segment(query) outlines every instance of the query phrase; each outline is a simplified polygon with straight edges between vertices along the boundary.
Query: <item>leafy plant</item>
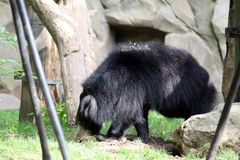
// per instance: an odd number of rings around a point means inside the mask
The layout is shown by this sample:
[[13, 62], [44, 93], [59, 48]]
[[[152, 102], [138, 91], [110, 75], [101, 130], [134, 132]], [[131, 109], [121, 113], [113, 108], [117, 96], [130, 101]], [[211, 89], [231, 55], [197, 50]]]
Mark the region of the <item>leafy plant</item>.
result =
[[63, 124], [67, 124], [67, 110], [66, 103], [60, 103], [56, 105], [57, 109], [56, 107], [57, 113], [58, 115], [61, 123]]
[[[0, 76], [11, 76], [20, 75], [22, 76], [23, 72], [21, 63], [19, 61], [11, 59], [4, 59], [0, 58]], [[9, 46], [13, 48], [16, 48], [17, 46], [17, 38], [15, 34], [7, 31], [6, 30], [5, 28], [0, 26], [0, 44]]]
[[[67, 111], [66, 104], [64, 103], [59, 103], [57, 104], [56, 105], [56, 109], [59, 119], [61, 123], [61, 124], [66, 125], [67, 123]], [[46, 107], [45, 106], [42, 110], [42, 114], [44, 118], [45, 123], [49, 124], [51, 123], [50, 116], [49, 118], [48, 112]]]
[[16, 48], [17, 46], [17, 36], [13, 33], [6, 31], [6, 30], [5, 28], [0, 26], [0, 44], [6, 45], [11, 47]]
[[22, 78], [23, 74], [22, 76], [23, 72], [21, 62], [17, 61], [18, 60], [8, 59], [1, 59], [0, 57], [0, 75], [3, 76], [14, 76], [18, 75], [18, 78], [20, 73]]

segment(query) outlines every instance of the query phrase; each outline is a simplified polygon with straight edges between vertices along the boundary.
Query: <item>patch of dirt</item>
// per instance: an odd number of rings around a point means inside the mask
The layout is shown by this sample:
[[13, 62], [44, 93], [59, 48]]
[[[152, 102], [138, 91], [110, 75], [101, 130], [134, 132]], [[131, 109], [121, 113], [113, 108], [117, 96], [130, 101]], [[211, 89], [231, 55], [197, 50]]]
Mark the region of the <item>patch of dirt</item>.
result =
[[146, 144], [145, 144], [137, 140], [135, 141], [131, 141], [125, 138], [120, 139], [122, 140], [112, 140], [102, 141], [98, 142], [98, 147], [99, 147], [109, 152], [115, 153], [118, 150], [123, 147], [126, 148], [128, 148], [130, 150], [137, 150], [142, 149], [148, 145]]
[[171, 156], [172, 154], [172, 159], [170, 156], [170, 160], [182, 160], [181, 153], [176, 147], [174, 142], [170, 141], [164, 141], [163, 139], [157, 138], [153, 136], [150, 136], [149, 141], [148, 143], [142, 143], [141, 140], [135, 138], [137, 137], [133, 135], [126, 135], [126, 136], [122, 138], [119, 140], [107, 140], [109, 139], [103, 140], [104, 138], [100, 136], [96, 138], [101, 141], [98, 142], [98, 147], [103, 149], [107, 151], [112, 153], [116, 153], [120, 148], [125, 147], [123, 148], [127, 148], [130, 150], [137, 150], [142, 149], [146, 147], [152, 147], [158, 149], [165, 149]]

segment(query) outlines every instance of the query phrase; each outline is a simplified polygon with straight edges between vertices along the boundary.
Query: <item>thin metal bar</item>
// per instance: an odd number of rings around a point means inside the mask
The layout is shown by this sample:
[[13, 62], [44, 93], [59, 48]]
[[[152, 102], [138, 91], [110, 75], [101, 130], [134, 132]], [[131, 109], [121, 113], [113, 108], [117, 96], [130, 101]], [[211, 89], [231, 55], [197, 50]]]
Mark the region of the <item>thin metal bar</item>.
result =
[[57, 138], [62, 155], [62, 156], [64, 160], [69, 160], [70, 158], [67, 149], [63, 132], [60, 124], [52, 98], [50, 94], [43, 69], [38, 51], [36, 46], [34, 42], [34, 39], [32, 31], [28, 17], [26, 9], [24, 2], [24, 0], [17, 0], [17, 4], [20, 15], [25, 33], [26, 38], [29, 45], [30, 51], [33, 61], [34, 66], [37, 74], [44, 97], [46, 102], [48, 111], [53, 127], [55, 134]]
[[214, 160], [216, 156], [218, 147], [220, 142], [220, 139], [222, 135], [228, 119], [232, 104], [236, 96], [238, 89], [240, 85], [240, 65], [239, 63], [236, 72], [235, 70], [234, 78], [233, 78], [231, 86], [227, 97], [226, 100], [221, 116], [212, 142], [207, 158], [207, 160]]
[[27, 81], [29, 86], [29, 90], [31, 98], [31, 100], [33, 104], [34, 113], [37, 127], [41, 145], [42, 151], [42, 159], [50, 160], [51, 159], [50, 156], [47, 142], [47, 138], [45, 130], [43, 123], [41, 114], [40, 110], [39, 101], [35, 84], [32, 74], [32, 71], [30, 61], [27, 50], [27, 47], [24, 42], [25, 42], [25, 39], [22, 24], [20, 20], [19, 14], [16, 2], [16, 0], [10, 0], [10, 3], [16, 31], [18, 39], [19, 48], [23, 66], [24, 71], [26, 75]]

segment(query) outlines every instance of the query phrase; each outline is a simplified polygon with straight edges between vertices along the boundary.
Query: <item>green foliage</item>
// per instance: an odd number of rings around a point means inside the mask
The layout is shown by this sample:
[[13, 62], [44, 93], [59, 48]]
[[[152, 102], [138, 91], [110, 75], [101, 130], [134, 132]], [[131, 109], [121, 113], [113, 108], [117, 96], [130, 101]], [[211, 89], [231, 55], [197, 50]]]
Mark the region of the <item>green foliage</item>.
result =
[[4, 27], [0, 26], [0, 44], [9, 46], [13, 48], [16, 48], [17, 46], [17, 36], [13, 33], [6, 31], [6, 29]]
[[17, 76], [18, 78], [23, 77], [23, 73], [22, 66], [20, 62], [12, 59], [1, 59], [0, 57], [0, 76], [11, 76], [15, 77]]
[[[4, 59], [0, 58], [0, 76], [16, 76], [17, 74], [18, 78], [20, 74], [22, 76], [23, 73], [22, 66], [20, 62], [12, 59]], [[13, 48], [16, 48], [17, 46], [17, 38], [15, 34], [7, 31], [6, 32], [5, 28], [0, 26], [0, 45], [4, 45], [9, 46]]]
[[156, 112], [150, 112], [148, 118], [149, 116], [149, 129], [151, 133], [152, 134], [158, 137], [160, 137], [164, 139], [165, 140], [172, 140], [172, 134], [177, 128], [177, 127], [181, 125], [183, 121], [183, 119], [177, 118], [168, 118], [163, 116]]
[[[148, 119], [149, 117], [149, 126], [150, 134], [152, 134], [156, 136], [165, 140], [172, 140], [172, 134], [183, 121], [183, 119], [171, 118], [167, 118], [156, 112], [152, 111], [150, 111], [149, 114]], [[101, 129], [101, 133], [104, 134], [106, 134], [111, 124], [112, 123], [108, 121], [103, 124], [103, 128]], [[127, 129], [126, 134], [132, 134], [136, 135], [137, 134], [135, 129], [132, 125], [131, 127]]]
[[184, 160], [205, 160], [205, 158], [201, 158], [196, 156], [197, 155], [189, 154], [187, 155], [186, 155]]
[[[56, 108], [57, 114], [62, 125], [67, 125], [67, 108], [65, 103], [58, 103], [57, 105], [56, 103]], [[45, 123], [47, 124], [51, 124], [51, 122], [47, 109], [47, 107], [45, 107], [42, 109], [42, 113]]]
[[56, 107], [57, 113], [61, 123], [63, 124], [67, 124], [67, 110], [66, 103], [60, 103], [56, 105]]
[[219, 152], [218, 153], [217, 158], [215, 159], [220, 160], [238, 160], [240, 159], [240, 155], [237, 155], [236, 152], [229, 148], [223, 147], [221, 147]]
[[169, 156], [167, 152], [163, 150], [159, 150], [149, 147], [148, 147], [141, 149], [136, 150], [134, 149], [129, 149], [125, 147], [124, 148], [120, 148], [117, 152], [118, 157], [117, 155], [116, 159], [119, 160], [131, 160], [135, 159], [142, 160], [168, 160], [169, 158]]
[[110, 129], [111, 122], [109, 121], [104, 123], [102, 128], [100, 132], [100, 133], [105, 135], [106, 134], [107, 134], [109, 127]]

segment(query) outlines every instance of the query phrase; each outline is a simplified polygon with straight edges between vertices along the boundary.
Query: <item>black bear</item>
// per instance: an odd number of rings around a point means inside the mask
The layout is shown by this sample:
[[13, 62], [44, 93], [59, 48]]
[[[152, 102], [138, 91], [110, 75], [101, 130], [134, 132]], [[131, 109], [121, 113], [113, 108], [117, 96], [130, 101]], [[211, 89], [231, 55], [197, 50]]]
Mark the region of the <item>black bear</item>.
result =
[[[80, 128], [91, 134], [98, 134], [103, 124], [107, 119], [112, 122], [111, 126], [107, 134], [107, 138], [119, 139], [123, 134], [125, 130], [132, 123], [135, 127], [138, 135], [145, 143], [148, 139], [148, 115], [149, 109], [155, 110], [165, 116], [170, 117], [188, 118], [193, 115], [208, 112], [212, 110], [216, 97], [217, 92], [214, 86], [209, 79], [209, 75], [187, 51], [168, 46], [164, 46], [157, 42], [152, 41], [148, 42], [135, 42], [121, 43], [114, 48], [108, 57], [97, 69], [83, 84], [83, 91], [80, 96], [80, 104], [77, 113], [76, 121], [80, 124]], [[84, 138], [82, 134], [79, 139]]]

